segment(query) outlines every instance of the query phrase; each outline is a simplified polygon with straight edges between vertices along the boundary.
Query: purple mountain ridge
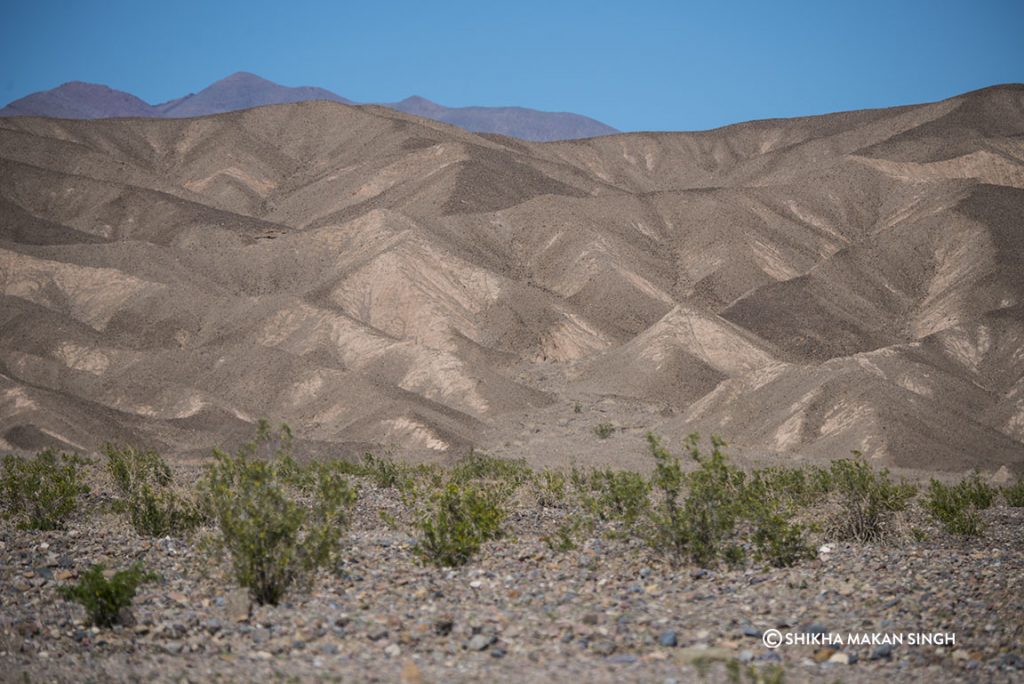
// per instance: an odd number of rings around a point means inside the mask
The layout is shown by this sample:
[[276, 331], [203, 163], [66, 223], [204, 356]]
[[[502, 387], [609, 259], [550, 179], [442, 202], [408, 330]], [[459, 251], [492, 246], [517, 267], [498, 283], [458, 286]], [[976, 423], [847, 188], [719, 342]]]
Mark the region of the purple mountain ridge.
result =
[[[320, 100], [349, 104], [357, 104], [326, 89], [307, 86], [293, 87], [283, 86], [248, 72], [238, 72], [214, 83], [199, 92], [158, 104], [152, 105], [131, 94], [101, 85], [74, 81], [15, 100], [0, 110], [0, 116], [34, 116], [70, 119], [89, 119], [139, 117], [144, 118], [183, 118], [204, 116], [268, 105]], [[417, 95], [394, 103], [386, 103], [382, 106], [413, 115], [448, 123], [476, 133], [492, 133], [533, 141], [547, 141], [583, 138], [614, 134], [617, 130], [591, 118], [569, 112], [547, 112], [519, 107], [445, 107]]]

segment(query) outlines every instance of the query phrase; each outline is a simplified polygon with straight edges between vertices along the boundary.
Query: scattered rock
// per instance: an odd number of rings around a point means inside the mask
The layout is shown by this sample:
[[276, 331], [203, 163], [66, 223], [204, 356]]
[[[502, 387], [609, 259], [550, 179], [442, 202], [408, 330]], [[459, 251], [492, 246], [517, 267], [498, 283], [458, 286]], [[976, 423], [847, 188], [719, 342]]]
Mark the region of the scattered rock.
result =
[[891, 644], [879, 644], [873, 648], [869, 657], [870, 660], [879, 660], [884, 659], [886, 660], [891, 659], [893, 649]]
[[481, 651], [487, 649], [492, 644], [498, 640], [494, 635], [477, 634], [471, 638], [467, 644], [467, 648], [472, 651]]
[[834, 649], [829, 647], [823, 647], [815, 650], [813, 657], [813, 660], [817, 662], [825, 662], [830, 660], [838, 652]]

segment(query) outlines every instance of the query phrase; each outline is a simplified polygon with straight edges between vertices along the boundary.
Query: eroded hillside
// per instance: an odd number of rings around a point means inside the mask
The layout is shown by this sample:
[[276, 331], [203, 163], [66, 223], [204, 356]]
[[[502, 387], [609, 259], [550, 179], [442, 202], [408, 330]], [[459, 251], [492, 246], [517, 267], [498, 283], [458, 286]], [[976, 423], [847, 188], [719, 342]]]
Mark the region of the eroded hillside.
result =
[[635, 446], [623, 439], [597, 440], [590, 430], [599, 419], [625, 429], [622, 435], [716, 431], [754, 452], [830, 457], [857, 449], [888, 464], [925, 469], [1024, 468], [1024, 87], [1006, 85], [927, 105], [744, 124], [702, 133], [629, 134], [543, 145], [474, 133], [381, 108], [317, 102], [268, 107], [197, 119], [72, 121], [25, 118], [0, 119], [0, 447], [30, 449], [52, 444], [88, 450], [113, 437], [146, 442], [170, 452], [193, 452], [246, 434], [261, 415], [288, 421], [312, 450], [353, 451], [378, 445], [443, 457], [474, 445], [533, 459], [629, 458]]

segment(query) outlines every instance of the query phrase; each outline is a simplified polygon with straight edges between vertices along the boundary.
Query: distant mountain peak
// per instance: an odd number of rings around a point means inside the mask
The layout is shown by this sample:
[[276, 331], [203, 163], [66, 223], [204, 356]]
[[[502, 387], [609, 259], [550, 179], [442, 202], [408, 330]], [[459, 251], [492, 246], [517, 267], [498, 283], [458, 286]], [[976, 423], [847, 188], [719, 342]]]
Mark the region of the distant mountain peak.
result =
[[[152, 106], [133, 95], [99, 84], [71, 81], [51, 90], [32, 94], [0, 109], [0, 116], [38, 116], [77, 119], [124, 117], [173, 118], [197, 117], [268, 105], [320, 100], [354, 104], [349, 100], [325, 89], [309, 86], [290, 87], [280, 85], [251, 72], [237, 71], [199, 91]], [[545, 112], [519, 107], [447, 107], [419, 95], [414, 95], [399, 102], [382, 105], [402, 112], [459, 126], [473, 132], [498, 134], [530, 140], [542, 141], [591, 137], [616, 133], [615, 129], [588, 117], [564, 112]]]
[[277, 84], [256, 74], [245, 71], [237, 71], [224, 78], [213, 83], [209, 88], [218, 84], [231, 83], [246, 83], [267, 84], [277, 86]]

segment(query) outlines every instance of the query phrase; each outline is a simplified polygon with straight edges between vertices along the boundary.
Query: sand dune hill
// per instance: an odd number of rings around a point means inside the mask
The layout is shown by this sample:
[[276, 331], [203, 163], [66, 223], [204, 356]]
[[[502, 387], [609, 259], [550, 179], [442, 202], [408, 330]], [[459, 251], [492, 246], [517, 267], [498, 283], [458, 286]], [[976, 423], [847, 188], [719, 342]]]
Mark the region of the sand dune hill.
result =
[[[1002, 86], [927, 105], [750, 123], [702, 133], [628, 134], [544, 144], [476, 133], [389, 109], [321, 101], [271, 106], [194, 119], [67, 120], [0, 117], [0, 448], [94, 448], [107, 439], [131, 439], [179, 453], [195, 453], [242, 436], [261, 415], [288, 421], [311, 450], [329, 455], [385, 448], [448, 459], [474, 445], [543, 462], [587, 458], [589, 449], [627, 465], [641, 458], [643, 432], [718, 431], [747, 452], [833, 459], [856, 449], [886, 464], [919, 469], [1024, 468], [1024, 86]], [[595, 423], [610, 422], [626, 430], [596, 446]]]

